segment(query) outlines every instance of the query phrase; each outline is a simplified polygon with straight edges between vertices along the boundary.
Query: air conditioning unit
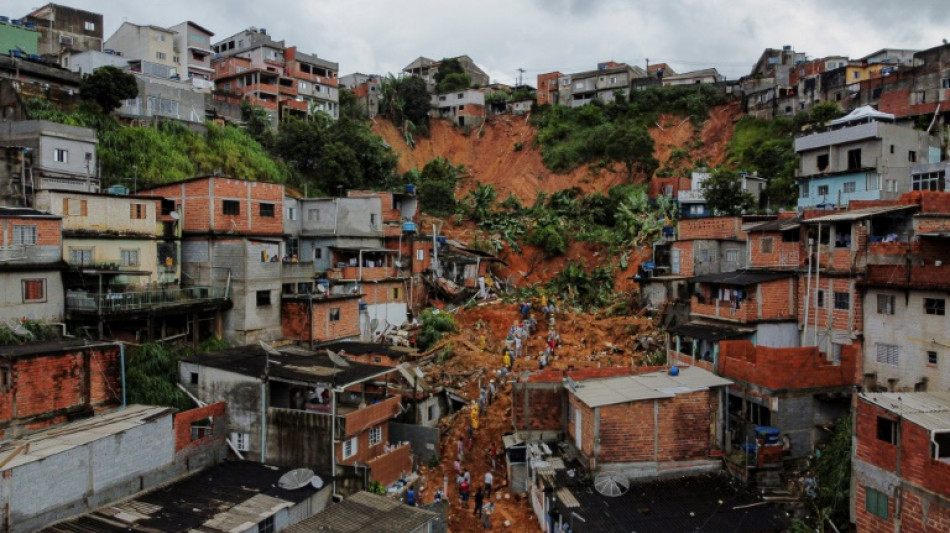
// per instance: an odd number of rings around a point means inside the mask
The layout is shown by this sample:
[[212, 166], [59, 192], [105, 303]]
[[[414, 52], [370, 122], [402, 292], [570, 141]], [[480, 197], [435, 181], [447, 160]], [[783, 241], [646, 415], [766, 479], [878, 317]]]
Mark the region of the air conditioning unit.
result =
[[73, 46], [74, 42], [73, 37], [64, 35], [59, 36], [59, 43], [63, 45], [69, 46]]

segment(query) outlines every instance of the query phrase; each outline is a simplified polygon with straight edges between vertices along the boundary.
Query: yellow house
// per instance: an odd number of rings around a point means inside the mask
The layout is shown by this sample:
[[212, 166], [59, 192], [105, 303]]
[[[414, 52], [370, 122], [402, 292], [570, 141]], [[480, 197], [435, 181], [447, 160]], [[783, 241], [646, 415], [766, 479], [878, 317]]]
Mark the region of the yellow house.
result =
[[63, 217], [63, 259], [77, 271], [110, 272], [109, 285], [125, 287], [174, 283], [179, 279], [177, 251], [173, 220], [160, 221], [161, 199], [153, 197], [123, 196], [65, 191], [41, 191], [36, 194], [35, 205], [37, 209]]

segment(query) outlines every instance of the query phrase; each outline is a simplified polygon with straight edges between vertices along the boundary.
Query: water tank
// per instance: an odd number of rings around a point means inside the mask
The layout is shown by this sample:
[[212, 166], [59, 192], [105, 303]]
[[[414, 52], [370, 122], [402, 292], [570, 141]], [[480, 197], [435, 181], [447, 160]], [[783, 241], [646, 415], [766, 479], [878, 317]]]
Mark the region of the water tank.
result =
[[415, 194], [416, 192], [416, 188], [415, 184], [406, 184], [405, 187], [405, 192], [408, 194]]
[[11, 23], [12, 24], [16, 26], [21, 26], [23, 25], [23, 21], [19, 19], [14, 19], [10, 21]]
[[110, 55], [115, 55], [116, 53], [114, 49], [106, 49], [105, 48], [104, 53]]
[[267, 32], [266, 28], [263, 28], [263, 27], [259, 29], [259, 33], [262, 34], [266, 35], [267, 33]]
[[757, 437], [762, 438], [765, 444], [777, 444], [779, 440], [780, 432], [778, 428], [767, 426], [756, 426], [755, 430]]
[[445, 245], [447, 242], [447, 238], [444, 236], [439, 236], [437, 239], [438, 244], [443, 245]]
[[669, 375], [674, 376], [678, 376], [678, 375], [680, 371], [678, 367], [674, 365], [670, 367], [669, 371]]
[[403, 233], [407, 233], [407, 234], [416, 232], [416, 227], [415, 223], [411, 222], [404, 222], [402, 226], [402, 229]]
[[367, 308], [367, 304], [364, 302], [359, 302], [358, 307], [360, 311], [365, 311]]
[[7, 16], [0, 16], [0, 23], [8, 23], [10, 20], [11, 19]]
[[121, 185], [112, 185], [105, 190], [106, 194], [120, 196], [124, 196], [129, 194], [129, 188], [125, 186]]
[[35, 23], [27, 22], [25, 24], [24, 22], [24, 27], [32, 30], [36, 28], [36, 24]]
[[783, 51], [790, 51], [792, 50], [792, 46], [790, 45], [784, 45], [783, 47]]

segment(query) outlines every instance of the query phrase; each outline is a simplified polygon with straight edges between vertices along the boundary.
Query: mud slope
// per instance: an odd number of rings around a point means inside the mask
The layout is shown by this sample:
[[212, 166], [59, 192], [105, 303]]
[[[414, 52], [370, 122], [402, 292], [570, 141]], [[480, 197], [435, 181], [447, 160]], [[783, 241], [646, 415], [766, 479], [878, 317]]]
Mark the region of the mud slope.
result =
[[[460, 185], [460, 196], [474, 187], [477, 182], [494, 185], [501, 200], [512, 192], [524, 203], [532, 203], [538, 191], [549, 193], [576, 186], [585, 192], [605, 191], [624, 182], [624, 175], [619, 167], [594, 171], [584, 166], [566, 174], [555, 174], [545, 168], [542, 162], [540, 151], [531, 145], [536, 131], [529, 123], [527, 117], [506, 115], [492, 118], [480, 132], [476, 128], [468, 135], [443, 120], [432, 120], [430, 138], [416, 138], [416, 149], [410, 149], [399, 131], [388, 120], [377, 120], [371, 128], [384, 139], [400, 154], [399, 171], [404, 172], [414, 168], [421, 169], [429, 160], [440, 156], [469, 169], [470, 174]], [[671, 116], [662, 116], [650, 130], [656, 145], [656, 156], [664, 167], [673, 149], [689, 148], [691, 160], [705, 159], [711, 166], [718, 166], [725, 161], [727, 144], [732, 136], [734, 122], [741, 114], [737, 103], [714, 109], [708, 120], [700, 126], [698, 135], [690, 121]], [[516, 143], [521, 143], [522, 149], [516, 151]]]

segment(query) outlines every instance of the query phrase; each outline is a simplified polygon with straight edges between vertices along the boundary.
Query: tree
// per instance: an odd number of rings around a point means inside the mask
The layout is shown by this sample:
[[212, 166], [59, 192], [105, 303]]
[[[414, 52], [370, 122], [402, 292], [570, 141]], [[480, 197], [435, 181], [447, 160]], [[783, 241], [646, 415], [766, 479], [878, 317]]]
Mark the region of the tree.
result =
[[403, 128], [404, 135], [409, 129], [409, 123], [417, 131], [424, 135], [428, 134], [430, 104], [430, 96], [427, 91], [425, 81], [418, 77], [414, 76], [398, 79], [391, 75], [381, 83], [380, 114], [388, 118], [398, 127]]
[[467, 89], [471, 86], [471, 78], [464, 70], [458, 58], [444, 58], [441, 62], [437, 71], [433, 78], [436, 83], [438, 93], [450, 92]]
[[119, 108], [124, 100], [133, 99], [138, 96], [138, 89], [135, 77], [131, 74], [113, 66], [102, 66], [89, 75], [83, 78], [80, 84], [80, 95], [82, 99], [96, 102], [104, 113], [110, 113]]
[[649, 179], [659, 166], [659, 162], [654, 156], [654, 142], [650, 136], [646, 126], [638, 122], [628, 121], [613, 126], [608, 133], [604, 149], [607, 156], [612, 161], [624, 163], [627, 173], [627, 181], [632, 182], [634, 171], [645, 174]]
[[465, 170], [463, 166], [456, 166], [446, 159], [438, 157], [427, 163], [419, 173], [414, 175], [406, 175], [405, 180], [411, 180], [418, 179], [418, 198], [420, 205], [420, 209], [426, 213], [437, 216], [449, 216], [456, 212], [455, 186], [460, 176]]
[[748, 192], [742, 189], [742, 182], [737, 172], [723, 169], [716, 169], [701, 185], [706, 203], [710, 210], [719, 214], [734, 216], [740, 215], [745, 211], [751, 209], [754, 204], [753, 196]]

